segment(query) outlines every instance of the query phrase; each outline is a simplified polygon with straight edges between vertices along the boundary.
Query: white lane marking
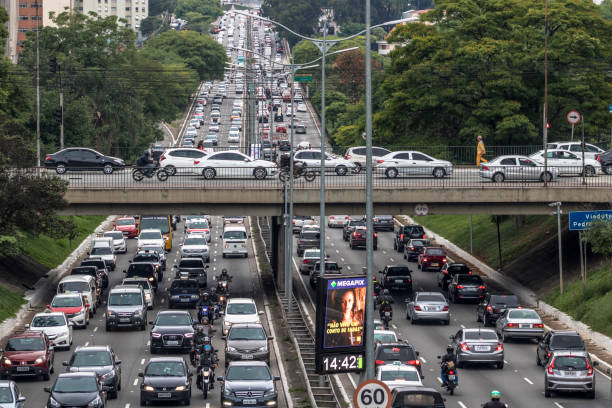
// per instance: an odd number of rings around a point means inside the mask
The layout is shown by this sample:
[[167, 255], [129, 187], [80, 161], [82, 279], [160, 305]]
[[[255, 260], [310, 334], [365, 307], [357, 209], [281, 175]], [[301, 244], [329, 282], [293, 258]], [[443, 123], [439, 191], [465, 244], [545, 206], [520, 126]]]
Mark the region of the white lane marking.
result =
[[529, 378], [525, 377], [523, 378], [528, 384], [532, 385], [534, 384]]
[[420, 359], [425, 365], [426, 361], [424, 357], [420, 357]]
[[216, 258], [213, 258], [213, 262], [216, 262]]
[[395, 262], [393, 258], [390, 258], [390, 260], [391, 262]]
[[165, 298], [162, 298], [161, 303], [164, 303], [165, 302]]
[[151, 343], [150, 340], [148, 340], [146, 345], [149, 346], [150, 346]]
[[331, 242], [331, 246], [334, 246], [335, 245], [334, 242]]
[[89, 344], [89, 342], [85, 342], [84, 346], [87, 347]]
[[555, 402], [554, 403], [555, 405], [560, 408], [564, 408], [563, 405], [559, 404], [561, 403]]
[[124, 408], [130, 408], [130, 403], [126, 403]]
[[336, 253], [339, 253], [339, 251], [340, 250], [336, 249]]
[[467, 407], [463, 402], [459, 401], [457, 401], [458, 405], [462, 408], [467, 408]]
[[462, 323], [460, 326], [464, 329], [465, 329], [465, 327]]
[[97, 333], [98, 327], [95, 327], [93, 330], [94, 334], [96, 331]]
[[344, 262], [344, 258], [340, 257], [342, 258], [340, 258], [342, 262]]
[[133, 383], [133, 386], [137, 386], [138, 382], [138, 378], [136, 378]]
[[144, 358], [142, 359], [141, 360], [140, 364], [143, 365], [144, 365], [144, 364], [146, 360]]
[[351, 385], [355, 388], [353, 389], [357, 389], [358, 385], [353, 378], [354, 377], [350, 374], [348, 374], [348, 378], [351, 383]]
[[438, 381], [438, 382], [442, 384], [443, 383], [441, 378], [440, 377], [436, 377], [436, 378]]
[[509, 364], [508, 361], [504, 360], [505, 365], [506, 364]]
[[397, 329], [397, 326], [394, 324], [392, 324], [392, 327], [395, 329]]
[[382, 254], [386, 254], [387, 253], [386, 250], [381, 251], [384, 253]]
[[346, 267], [348, 268], [346, 269], [351, 270], [351, 267], [349, 266]]
[[211, 403], [207, 402], [205, 407], [208, 408], [210, 408], [210, 404]]

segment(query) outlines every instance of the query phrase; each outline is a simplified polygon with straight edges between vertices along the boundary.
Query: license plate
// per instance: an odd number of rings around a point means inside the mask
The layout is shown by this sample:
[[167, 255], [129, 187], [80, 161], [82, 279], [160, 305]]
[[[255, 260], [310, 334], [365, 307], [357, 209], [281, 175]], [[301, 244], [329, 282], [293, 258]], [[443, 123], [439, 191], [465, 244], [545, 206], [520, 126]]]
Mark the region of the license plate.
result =
[[159, 393], [157, 394], [158, 398], [171, 398], [171, 393]]
[[431, 266], [432, 266], [436, 267], [440, 265], [437, 263], [432, 263]]
[[475, 351], [486, 352], [484, 351], [489, 351], [490, 349], [490, 347], [488, 346], [475, 346]]
[[167, 340], [167, 345], [177, 345], [179, 344], [178, 340], [169, 340], [168, 342]]
[[17, 371], [20, 372], [25, 372], [30, 370], [30, 367], [26, 366], [27, 367], [17, 367]]
[[576, 372], [572, 371], [563, 371], [563, 374], [567, 376], [576, 376]]
[[399, 279], [397, 279], [396, 278], [395, 283], [403, 283], [403, 280]]
[[188, 302], [191, 300], [188, 298], [181, 298], [181, 302]]
[[391, 316], [391, 312], [385, 312], [385, 316], [387, 317]]
[[520, 324], [520, 326], [518, 327], [523, 328], [531, 328], [531, 324]]
[[242, 401], [244, 405], [254, 405], [258, 402], [257, 401], [256, 399], [243, 399], [243, 401]]
[[253, 355], [251, 354], [242, 354], [241, 357], [241, 359], [253, 359]]
[[449, 375], [448, 378], [449, 380], [454, 381], [456, 377], [455, 375]]
[[130, 321], [130, 319], [128, 318], [120, 318], [119, 321], [121, 323], [129, 323]]

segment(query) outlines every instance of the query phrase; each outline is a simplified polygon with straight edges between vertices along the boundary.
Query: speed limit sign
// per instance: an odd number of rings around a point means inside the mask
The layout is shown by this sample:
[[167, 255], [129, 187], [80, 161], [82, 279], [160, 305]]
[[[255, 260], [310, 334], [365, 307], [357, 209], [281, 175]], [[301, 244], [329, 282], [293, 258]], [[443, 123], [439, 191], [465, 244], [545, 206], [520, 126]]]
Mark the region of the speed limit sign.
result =
[[354, 405], [357, 408], [390, 408], [391, 404], [391, 392], [387, 385], [380, 381], [375, 379], [371, 380], [368, 380], [360, 384], [355, 391], [353, 399]]

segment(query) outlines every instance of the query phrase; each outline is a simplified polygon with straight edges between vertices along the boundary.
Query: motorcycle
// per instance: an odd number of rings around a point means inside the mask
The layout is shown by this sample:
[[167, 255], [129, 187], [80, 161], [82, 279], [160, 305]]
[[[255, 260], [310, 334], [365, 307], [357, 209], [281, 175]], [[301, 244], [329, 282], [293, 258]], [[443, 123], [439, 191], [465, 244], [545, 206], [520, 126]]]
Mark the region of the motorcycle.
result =
[[145, 177], [149, 178], [153, 178], [153, 176], [157, 176], [157, 179], [162, 182], [167, 180], [170, 174], [163, 168], [154, 168], [149, 176], [146, 174], [147, 170], [146, 168], [137, 168], [139, 167], [133, 169], [132, 174], [132, 179], [138, 182], [142, 181]]
[[[454, 395], [454, 391], [458, 385], [458, 374], [453, 362], [451, 366], [448, 362], [442, 362], [441, 364], [442, 368], [445, 373], [446, 377], [446, 383], [442, 387], [446, 388], [450, 395]], [[438, 358], [442, 358], [439, 355]]]
[[393, 314], [391, 305], [383, 305], [385, 306], [381, 306], [380, 313], [380, 317], [382, 321], [385, 328], [385, 329], [389, 329]]
[[[306, 181], [310, 182], [314, 181], [316, 177], [316, 173], [313, 171], [308, 169], [304, 163], [295, 161], [293, 168], [293, 178], [296, 179], [303, 176]], [[285, 166], [281, 168], [279, 174], [279, 178], [282, 182], [286, 182], [290, 180], [290, 166]]]
[[208, 392], [210, 388], [211, 382], [214, 377], [214, 368], [207, 366], [202, 366], [200, 370], [200, 375], [199, 388], [201, 388], [203, 393], [203, 398], [206, 399], [208, 395]]
[[207, 305], [201, 305], [199, 310], [198, 313], [198, 320], [201, 325], [204, 318], [207, 318], [211, 325], [214, 321], [214, 314], [212, 309]]

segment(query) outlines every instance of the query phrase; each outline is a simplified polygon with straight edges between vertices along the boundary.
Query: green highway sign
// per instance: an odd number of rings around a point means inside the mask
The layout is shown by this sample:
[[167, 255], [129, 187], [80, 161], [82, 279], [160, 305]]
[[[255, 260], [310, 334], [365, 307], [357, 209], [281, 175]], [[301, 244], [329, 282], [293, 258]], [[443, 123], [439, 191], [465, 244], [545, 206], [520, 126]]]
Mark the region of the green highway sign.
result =
[[294, 76], [294, 80], [298, 82], [312, 82], [312, 75], [309, 75], [297, 74]]

